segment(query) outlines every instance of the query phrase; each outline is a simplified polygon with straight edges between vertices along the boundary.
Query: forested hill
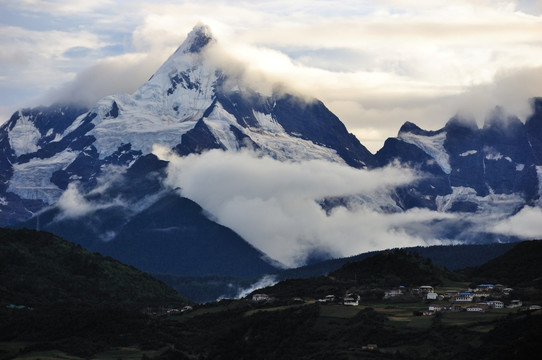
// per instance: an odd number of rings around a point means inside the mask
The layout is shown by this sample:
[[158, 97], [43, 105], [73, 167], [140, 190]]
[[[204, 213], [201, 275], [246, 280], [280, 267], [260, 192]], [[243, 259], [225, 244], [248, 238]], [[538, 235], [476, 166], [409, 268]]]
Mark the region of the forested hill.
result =
[[[503, 254], [514, 247], [518, 243], [496, 243], [494, 244], [460, 245], [443, 245], [424, 247], [419, 247], [404, 248], [411, 253], [416, 253], [425, 258], [429, 259], [435, 264], [446, 268], [450, 270], [454, 270], [482, 265], [490, 260]], [[308, 265], [298, 268], [285, 270], [278, 274], [280, 280], [300, 278], [307, 278], [325, 275], [338, 269], [345, 264], [362, 261], [380, 252], [381, 251], [373, 251], [349, 257], [334, 259]]]
[[542, 240], [533, 240], [519, 243], [512, 249], [504, 254], [480, 266], [468, 268], [462, 271], [467, 276], [479, 282], [500, 282], [512, 286], [524, 286], [529, 285], [542, 290]]
[[59, 303], [99, 305], [109, 306], [140, 307], [167, 304], [179, 305], [187, 302], [166, 284], [137, 269], [96, 253], [91, 253], [50, 233], [24, 229], [20, 230], [0, 229], [0, 304], [10, 304], [30, 306]]
[[345, 292], [354, 289], [361, 295], [367, 298], [380, 298], [383, 294], [364, 290], [373, 289], [392, 288], [402, 286], [439, 285], [446, 281], [458, 279], [458, 275], [432, 263], [430, 259], [423, 258], [416, 253], [401, 249], [383, 251], [361, 261], [349, 262], [327, 276], [322, 276], [305, 279], [291, 279], [280, 282], [271, 287], [261, 289], [257, 291], [282, 299], [297, 297], [308, 297], [319, 298], [330, 294], [338, 296], [344, 296]]
[[362, 261], [347, 263], [339, 269], [329, 274], [329, 276], [338, 280], [347, 281], [353, 281], [359, 285], [379, 287], [391, 287], [401, 285], [409, 286], [424, 285], [437, 285], [442, 284], [443, 280], [453, 275], [448, 271], [440, 267], [433, 264], [430, 259], [423, 258], [415, 252], [411, 252], [401, 249], [384, 251]]

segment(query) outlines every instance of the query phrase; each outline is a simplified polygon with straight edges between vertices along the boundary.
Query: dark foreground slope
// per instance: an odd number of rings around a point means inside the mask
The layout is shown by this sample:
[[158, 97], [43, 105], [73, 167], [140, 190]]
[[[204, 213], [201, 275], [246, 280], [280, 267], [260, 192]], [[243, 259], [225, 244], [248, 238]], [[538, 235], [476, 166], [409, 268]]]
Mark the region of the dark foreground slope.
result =
[[13, 304], [33, 307], [55, 303], [137, 307], [170, 303], [181, 304], [186, 302], [171, 288], [162, 282], [137, 269], [96, 253], [91, 253], [72, 243], [66, 241], [49, 233], [23, 229], [23, 230], [0, 229], [0, 305]]
[[[137, 312], [101, 307], [80, 306], [76, 308], [52, 307], [31, 310], [0, 308], [0, 359], [16, 358], [45, 358], [100, 359], [123, 358], [186, 359], [455, 359], [503, 359], [528, 358], [542, 351], [542, 311], [529, 311], [528, 306], [542, 301], [542, 297], [529, 299], [523, 308], [493, 309], [482, 313], [446, 312], [431, 316], [420, 316], [429, 304], [421, 297], [398, 300], [374, 296], [362, 297], [359, 306], [345, 306], [338, 302], [324, 303], [315, 301], [320, 291], [327, 295], [333, 285], [339, 291], [356, 291], [394, 284], [425, 282], [435, 285], [437, 293], [453, 287], [468, 286], [468, 279], [461, 279], [416, 254], [400, 250], [386, 252], [357, 263], [352, 262], [327, 277], [287, 281], [260, 291], [277, 297], [273, 300], [258, 302], [250, 299], [228, 300], [197, 306], [192, 310], [170, 316], [152, 317]], [[517, 262], [501, 262], [503, 272], [514, 272]], [[542, 256], [541, 247], [531, 247], [529, 257], [539, 260]], [[532, 287], [528, 280], [520, 286]]]

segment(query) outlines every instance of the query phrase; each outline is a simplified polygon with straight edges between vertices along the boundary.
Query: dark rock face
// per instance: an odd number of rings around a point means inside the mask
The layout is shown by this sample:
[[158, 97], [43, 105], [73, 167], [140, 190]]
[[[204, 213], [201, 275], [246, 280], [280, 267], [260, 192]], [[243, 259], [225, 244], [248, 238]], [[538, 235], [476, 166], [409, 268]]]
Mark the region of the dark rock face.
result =
[[534, 98], [531, 103], [533, 110], [533, 114], [528, 118], [525, 125], [528, 142], [531, 147], [533, 153], [534, 161], [536, 165], [542, 165], [542, 98]]
[[181, 156], [185, 156], [191, 154], [200, 154], [204, 151], [215, 149], [225, 149], [223, 145], [219, 142], [205, 124], [201, 118], [193, 129], [182, 135], [181, 139], [181, 143], [174, 148], [176, 153]]
[[194, 275], [212, 275], [217, 274], [246, 277], [257, 276], [277, 270], [263, 259], [263, 254], [251, 246], [238, 235], [231, 230], [210, 220], [203, 214], [200, 206], [190, 200], [172, 193], [166, 195], [149, 207], [132, 218], [120, 231], [113, 240], [100, 245], [99, 251], [149, 272]]
[[214, 39], [212, 37], [206, 30], [206, 26], [198, 26], [193, 30], [194, 36], [189, 48], [188, 51], [192, 53], [197, 53], [199, 52]]
[[299, 136], [302, 138], [335, 150], [345, 161], [348, 165], [358, 168], [370, 168], [375, 167], [377, 163], [373, 156], [357, 139], [353, 134], [348, 133], [344, 124], [319, 101], [308, 103], [292, 96], [285, 96], [276, 100], [275, 106], [272, 111], [272, 115], [277, 121], [290, 135]]
[[[441, 167], [436, 165], [432, 156], [421, 148], [400, 138], [387, 140], [384, 146], [375, 156], [382, 167], [396, 161], [408, 167], [417, 169], [429, 175], [412, 188], [398, 190], [398, 202], [400, 206], [407, 209], [413, 207], [435, 208], [435, 195], [451, 194], [453, 188], [473, 188], [477, 197], [485, 197], [490, 194], [519, 195], [524, 199], [526, 205], [532, 204], [539, 197], [537, 172], [535, 167], [538, 163], [539, 146], [542, 133], [541, 101], [536, 98], [533, 102], [534, 113], [525, 124], [515, 117], [505, 116], [504, 112], [498, 108], [490, 115], [481, 130], [473, 120], [452, 118], [443, 129], [436, 131], [426, 131], [411, 123], [404, 123], [399, 134], [411, 134], [408, 136], [431, 137], [445, 132], [443, 147], [450, 166], [449, 174], [445, 173]], [[447, 210], [453, 212], [476, 212], [479, 208], [475, 201], [456, 199]]]
[[483, 147], [482, 134], [475, 122], [455, 117], [451, 119], [446, 125], [444, 129], [447, 134], [444, 146], [450, 158], [450, 164], [452, 168], [449, 178], [451, 186], [463, 186], [475, 189], [477, 194], [481, 196], [487, 195], [488, 191], [484, 181], [480, 181], [484, 178]]

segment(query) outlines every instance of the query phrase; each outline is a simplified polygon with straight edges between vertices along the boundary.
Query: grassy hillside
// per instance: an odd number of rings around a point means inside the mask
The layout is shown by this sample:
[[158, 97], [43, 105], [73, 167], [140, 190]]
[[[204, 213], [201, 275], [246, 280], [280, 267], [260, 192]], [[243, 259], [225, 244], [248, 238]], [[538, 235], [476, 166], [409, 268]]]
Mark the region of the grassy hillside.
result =
[[72, 243], [66, 241], [49, 233], [23, 229], [23, 230], [0, 229], [0, 304], [13, 304], [31, 306], [43, 304], [63, 303], [139, 307], [157, 304], [172, 303], [181, 304], [186, 302], [172, 288], [135, 268], [96, 253], [91, 253]]

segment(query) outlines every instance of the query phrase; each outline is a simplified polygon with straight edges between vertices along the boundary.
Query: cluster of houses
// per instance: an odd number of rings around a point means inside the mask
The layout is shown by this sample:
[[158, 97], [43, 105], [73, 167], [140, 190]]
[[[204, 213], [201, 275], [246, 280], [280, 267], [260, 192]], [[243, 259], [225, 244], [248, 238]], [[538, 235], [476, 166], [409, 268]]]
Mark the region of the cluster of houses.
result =
[[[505, 308], [505, 302], [500, 301], [509, 296], [513, 289], [504, 286], [500, 284], [480, 284], [475, 288], [464, 291], [452, 290], [447, 290], [440, 294], [436, 292], [432, 286], [421, 286], [417, 288], [407, 289], [403, 287], [386, 291], [384, 298], [387, 299], [408, 294], [416, 295], [429, 302], [436, 301], [442, 301], [439, 303], [432, 303], [428, 306], [428, 310], [423, 312], [424, 315], [432, 315], [438, 312], [445, 311], [453, 311], [482, 312], [491, 309], [501, 309]], [[521, 308], [523, 305], [521, 300], [511, 300], [506, 307], [509, 308]], [[542, 308], [537, 305], [531, 305], [528, 310], [536, 310]], [[447, 299], [449, 303], [441, 303]]]
[[[491, 309], [516, 308], [520, 308], [524, 305], [521, 300], [507, 300], [513, 289], [500, 284], [481, 284], [474, 288], [470, 288], [465, 291], [453, 290], [446, 290], [438, 294], [432, 286], [427, 285], [411, 288], [400, 286], [396, 288], [385, 291], [384, 295], [384, 299], [389, 299], [406, 296], [415, 296], [424, 301], [429, 302], [428, 308], [422, 315], [433, 315], [439, 312], [457, 312], [461, 311], [474, 312], [483, 312]], [[360, 301], [360, 296], [354, 293], [346, 293], [342, 299], [338, 298], [334, 295], [328, 295], [316, 301], [323, 303], [341, 303], [346, 306], [358, 306]], [[266, 294], [257, 293], [252, 295], [252, 301], [257, 302], [266, 302], [272, 300], [270, 296]], [[528, 310], [537, 310], [542, 308], [537, 305], [531, 305]]]
[[148, 307], [142, 310], [143, 313], [147, 315], [153, 316], [157, 316], [174, 315], [180, 313], [188, 312], [193, 310], [193, 307], [188, 305], [180, 309], [176, 306], [172, 305], [161, 305], [163, 306], [153, 307]]

